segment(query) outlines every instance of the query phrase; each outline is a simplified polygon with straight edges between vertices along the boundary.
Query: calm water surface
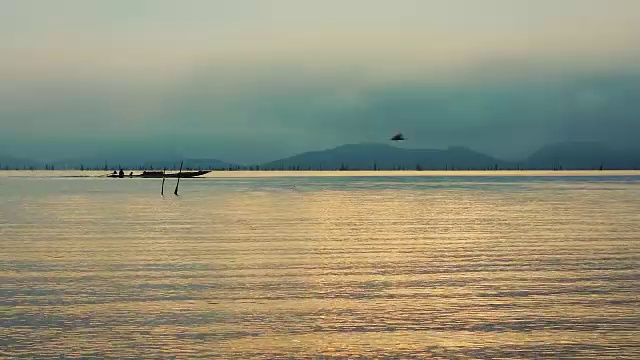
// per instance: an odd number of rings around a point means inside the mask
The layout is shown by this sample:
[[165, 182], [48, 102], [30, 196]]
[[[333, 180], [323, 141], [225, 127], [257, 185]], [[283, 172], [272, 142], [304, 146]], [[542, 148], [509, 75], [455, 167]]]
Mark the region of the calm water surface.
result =
[[535, 172], [503, 177], [501, 173], [416, 176], [283, 176], [229, 173], [181, 181], [181, 197], [172, 195], [175, 180], [167, 180], [167, 196], [160, 197], [160, 180], [68, 177], [83, 174], [11, 172], [0, 172], [0, 357], [72, 358], [376, 358], [640, 358], [640, 173], [583, 173], [578, 176], [541, 176]]

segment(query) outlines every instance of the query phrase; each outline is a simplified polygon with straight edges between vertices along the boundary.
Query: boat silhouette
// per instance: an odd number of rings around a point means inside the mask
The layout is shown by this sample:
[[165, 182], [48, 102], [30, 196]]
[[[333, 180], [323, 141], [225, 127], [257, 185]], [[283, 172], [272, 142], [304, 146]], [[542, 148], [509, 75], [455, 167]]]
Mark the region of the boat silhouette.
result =
[[211, 172], [211, 170], [199, 170], [197, 171], [184, 171], [180, 173], [168, 173], [161, 171], [144, 171], [139, 174], [135, 174], [131, 173], [127, 176], [123, 176], [119, 174], [110, 174], [106, 177], [113, 178], [122, 178], [126, 177], [133, 178], [178, 178], [191, 178], [201, 176]]

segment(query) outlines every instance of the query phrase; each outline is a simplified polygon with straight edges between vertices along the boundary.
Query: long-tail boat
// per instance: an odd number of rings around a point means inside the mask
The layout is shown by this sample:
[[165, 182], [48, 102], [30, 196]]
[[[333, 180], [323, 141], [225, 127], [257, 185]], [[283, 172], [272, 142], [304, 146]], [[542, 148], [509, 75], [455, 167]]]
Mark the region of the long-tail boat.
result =
[[106, 177], [115, 178], [172, 178], [191, 178], [200, 176], [212, 172], [209, 170], [200, 170], [196, 171], [184, 171], [180, 173], [168, 173], [161, 171], [143, 171], [142, 173], [133, 175], [133, 172], [125, 176], [123, 172], [110, 174]]

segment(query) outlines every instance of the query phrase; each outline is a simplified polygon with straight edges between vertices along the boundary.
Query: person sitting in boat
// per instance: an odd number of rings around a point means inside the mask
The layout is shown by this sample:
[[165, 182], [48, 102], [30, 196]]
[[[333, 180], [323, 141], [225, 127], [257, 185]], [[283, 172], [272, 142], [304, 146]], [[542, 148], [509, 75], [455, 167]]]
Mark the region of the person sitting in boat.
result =
[[124, 176], [124, 172], [121, 168], [118, 175], [119, 175], [119, 177], [123, 178]]

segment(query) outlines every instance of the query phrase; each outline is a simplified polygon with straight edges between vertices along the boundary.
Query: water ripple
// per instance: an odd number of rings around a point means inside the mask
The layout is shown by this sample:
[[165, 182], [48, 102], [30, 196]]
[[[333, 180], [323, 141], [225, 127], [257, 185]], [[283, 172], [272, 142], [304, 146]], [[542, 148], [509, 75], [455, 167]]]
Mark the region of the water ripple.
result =
[[589, 176], [321, 177], [210, 178], [184, 182], [183, 196], [160, 198], [154, 181], [122, 181], [93, 178], [0, 178], [0, 358], [219, 358], [231, 359], [348, 358], [586, 358], [601, 359], [640, 358], [640, 176]]

